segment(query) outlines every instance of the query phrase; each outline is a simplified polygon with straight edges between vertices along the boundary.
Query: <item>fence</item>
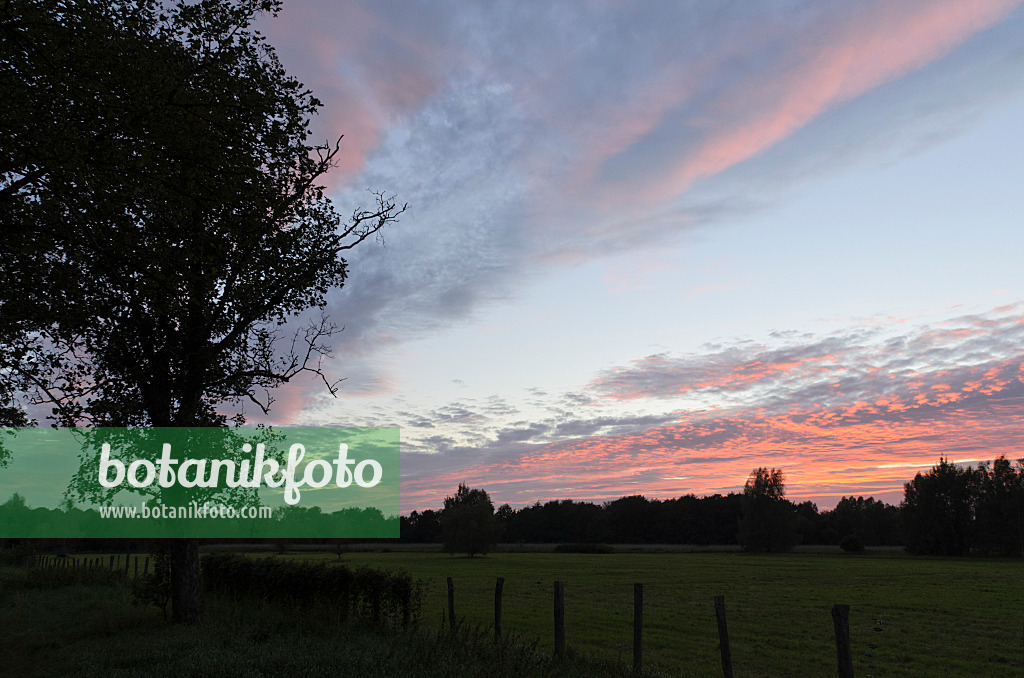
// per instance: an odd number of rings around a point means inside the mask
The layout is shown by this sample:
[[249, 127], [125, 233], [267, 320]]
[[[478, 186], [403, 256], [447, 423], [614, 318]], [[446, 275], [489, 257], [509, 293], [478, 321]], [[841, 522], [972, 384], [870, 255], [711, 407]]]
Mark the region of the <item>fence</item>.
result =
[[[839, 678], [853, 678], [854, 672], [850, 642], [849, 619], [850, 606], [836, 603], [831, 610], [833, 621], [838, 673]], [[644, 584], [633, 583], [633, 670], [639, 674], [643, 668], [643, 634]], [[712, 599], [717, 622], [722, 671], [724, 678], [733, 678], [732, 657], [726, 616], [724, 595], [717, 595]], [[565, 634], [565, 581], [553, 581], [553, 594], [554, 651], [556, 655], [564, 654], [566, 645]], [[503, 611], [502, 600], [505, 578], [498, 577], [495, 584], [494, 605], [494, 633], [496, 642], [501, 641], [503, 625], [502, 618]], [[447, 587], [447, 618], [450, 629], [454, 632], [458, 625], [455, 609], [455, 587], [453, 578], [449, 576], [446, 581]]]
[[[105, 569], [112, 571], [121, 571], [121, 554], [105, 556], [86, 556], [46, 555], [36, 556], [34, 565], [42, 569], [94, 570]], [[123, 573], [126, 577], [135, 578], [148, 575], [150, 566], [150, 558], [147, 554], [144, 558], [129, 552], [124, 555]], [[141, 574], [140, 570], [140, 561], [142, 561]]]

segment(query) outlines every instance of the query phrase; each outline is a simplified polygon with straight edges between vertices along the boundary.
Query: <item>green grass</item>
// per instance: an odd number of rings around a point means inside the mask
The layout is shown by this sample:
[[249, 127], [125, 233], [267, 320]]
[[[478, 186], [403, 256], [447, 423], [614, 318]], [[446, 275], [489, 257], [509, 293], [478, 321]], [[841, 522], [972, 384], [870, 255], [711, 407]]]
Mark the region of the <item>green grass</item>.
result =
[[[1024, 562], [987, 559], [927, 559], [894, 555], [796, 554], [756, 556], [738, 553], [634, 553], [607, 555], [535, 553], [501, 553], [472, 558], [418, 552], [350, 553], [342, 556], [348, 564], [406, 569], [426, 582], [423, 626], [439, 626], [446, 607], [446, 576], [454, 578], [457, 615], [471, 625], [488, 626], [492, 623], [495, 577], [504, 576], [504, 629], [536, 640], [545, 653], [553, 649], [553, 580], [565, 580], [567, 645], [586, 656], [632, 661], [633, 582], [645, 584], [644, 662], [673, 675], [721, 676], [713, 596], [725, 595], [735, 674], [739, 676], [806, 676], [837, 675], [831, 610], [833, 603], [849, 603], [854, 668], [857, 676], [1020, 676], [1024, 665], [1024, 585]], [[283, 556], [290, 558], [337, 558], [332, 554]]]
[[88, 678], [276, 677], [281, 676], [380, 678], [516, 678], [520, 676], [583, 678], [606, 675], [627, 678], [627, 668], [572, 654], [557, 660], [528, 643], [515, 640], [497, 645], [486, 631], [463, 628], [458, 631], [374, 629], [364, 623], [338, 624], [329, 609], [265, 604], [211, 597], [208, 601], [205, 622], [192, 628], [168, 624], [155, 608], [135, 606], [123, 578], [102, 571], [59, 573], [0, 568], [0, 665], [0, 676], [38, 677], [77, 676]]
[[[87, 577], [78, 582], [53, 582], [13, 567], [0, 570], [0, 674], [24, 676], [280, 676], [571, 676], [630, 675], [633, 582], [645, 583], [645, 664], [651, 675], [721, 676], [712, 596], [725, 594], [736, 676], [836, 676], [831, 613], [833, 603], [849, 603], [855, 670], [857, 676], [1020, 676], [1023, 666], [1024, 562], [1003, 560], [910, 558], [899, 554], [853, 556], [824, 554], [753, 556], [737, 553], [628, 553], [605, 555], [536, 553], [503, 553], [469, 559], [434, 552], [348, 552], [341, 557], [348, 565], [406, 569], [426, 583], [423, 614], [416, 633], [381, 632], [356, 624], [343, 627], [327, 622], [330, 612], [209, 599], [207, 620], [195, 629], [166, 624], [157, 609], [133, 606], [126, 587]], [[566, 635], [571, 657], [553, 662], [552, 581], [566, 581]], [[495, 577], [504, 576], [504, 629], [525, 641], [496, 647], [490, 638]], [[455, 578], [457, 615], [465, 621], [456, 639], [441, 628], [446, 602], [445, 577]], [[335, 554], [297, 554], [282, 557], [336, 559]]]

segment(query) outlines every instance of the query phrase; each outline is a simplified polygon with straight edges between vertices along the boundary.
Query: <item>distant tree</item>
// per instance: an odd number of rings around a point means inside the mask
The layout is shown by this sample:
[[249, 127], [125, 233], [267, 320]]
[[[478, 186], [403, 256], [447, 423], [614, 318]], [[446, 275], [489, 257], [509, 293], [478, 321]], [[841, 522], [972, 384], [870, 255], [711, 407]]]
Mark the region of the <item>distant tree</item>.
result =
[[28, 508], [24, 496], [17, 492], [14, 492], [9, 499], [2, 504], [0, 504], [0, 508], [16, 510]]
[[422, 512], [412, 511], [409, 517], [401, 517], [401, 538], [403, 542], [420, 543], [441, 543], [440, 513], [429, 509]]
[[824, 514], [823, 519], [829, 533], [837, 540], [850, 535], [857, 535], [866, 546], [896, 545], [900, 543], [899, 513], [897, 507], [886, 504], [871, 497], [850, 497], [842, 497], [834, 509]]
[[913, 480], [904, 485], [905, 495], [900, 507], [900, 512], [905, 547], [912, 553], [945, 555], [967, 555], [971, 550], [974, 527], [974, 517], [982, 474], [978, 470], [968, 467], [960, 467], [941, 457], [939, 463], [928, 472], [916, 474]]
[[823, 520], [816, 504], [810, 501], [805, 501], [794, 505], [794, 510], [796, 514], [795, 525], [799, 543], [808, 544], [820, 544], [824, 543], [822, 536]]
[[731, 493], [724, 495], [716, 494], [701, 498], [698, 507], [700, 518], [699, 523], [703, 537], [706, 541], [697, 543], [720, 544], [734, 544], [738, 543], [739, 522], [742, 516], [743, 494]]
[[464, 484], [460, 484], [455, 495], [446, 498], [440, 519], [441, 524], [443, 548], [449, 553], [462, 552], [470, 556], [488, 553], [497, 543], [500, 527], [495, 517], [493, 504], [487, 492], [482, 489], [471, 489]]
[[515, 510], [507, 503], [503, 503], [495, 513], [495, 518], [498, 525], [498, 538], [502, 541], [508, 541], [508, 536], [510, 532], [511, 525], [515, 518]]
[[[324, 378], [319, 366], [335, 327], [323, 314], [285, 336], [288, 322], [303, 325], [308, 311], [325, 309], [327, 291], [343, 285], [349, 273], [343, 253], [377, 233], [402, 210], [379, 194], [375, 208], [356, 211], [350, 221], [337, 215], [320, 182], [340, 151], [337, 143], [312, 144], [307, 141], [309, 119], [322, 104], [282, 68], [272, 48], [252, 25], [257, 14], [278, 12], [279, 0], [211, 0], [171, 3], [145, 0], [19, 0], [0, 3], [0, 227], [0, 423], [26, 423], [15, 397], [27, 389], [34, 404], [52, 406], [58, 425], [220, 427], [244, 422], [243, 403], [269, 410], [270, 390], [306, 372]], [[172, 543], [172, 615], [177, 622], [197, 622], [203, 613], [197, 539], [180, 539]]]
[[642, 495], [630, 495], [604, 504], [609, 533], [612, 541], [616, 543], [646, 543], [650, 541], [650, 530], [652, 526], [652, 503]]
[[985, 550], [1002, 555], [1014, 555], [1024, 557], [1024, 459], [1018, 460], [1015, 468], [1003, 455], [992, 462], [991, 469], [984, 463], [978, 468], [979, 481], [975, 520], [978, 542]]
[[745, 550], [755, 552], [777, 552], [790, 550], [796, 545], [798, 538], [796, 527], [796, 511], [794, 505], [785, 499], [784, 473], [781, 469], [769, 469], [761, 467], [751, 472], [745, 484], [742, 500], [742, 516], [739, 522], [738, 540]]

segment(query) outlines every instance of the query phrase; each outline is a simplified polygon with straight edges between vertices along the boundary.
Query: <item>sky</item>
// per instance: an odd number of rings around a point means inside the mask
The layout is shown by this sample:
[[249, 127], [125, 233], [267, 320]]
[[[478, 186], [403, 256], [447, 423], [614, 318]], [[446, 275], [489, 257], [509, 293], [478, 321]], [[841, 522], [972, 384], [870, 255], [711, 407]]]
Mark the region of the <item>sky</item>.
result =
[[325, 179], [332, 199], [343, 214], [374, 205], [371, 191], [383, 191], [409, 206], [379, 244], [366, 242], [348, 256], [350, 279], [328, 299], [329, 316], [344, 327], [325, 369], [342, 383], [336, 399], [312, 378], [278, 389], [268, 422], [285, 425], [401, 426], [403, 511], [437, 508], [463, 482], [515, 507], [559, 498], [602, 502], [635, 493], [658, 499], [740, 491], [750, 471], [761, 466], [784, 469], [789, 498], [828, 508], [849, 494], [900, 502], [903, 484], [944, 457], [963, 463], [1024, 456], [1024, 190], [1024, 7], [1012, 0], [694, 2], [430, 2], [287, 0], [278, 17], [259, 21], [285, 67], [324, 103], [311, 128], [311, 142], [343, 137], [338, 167]]

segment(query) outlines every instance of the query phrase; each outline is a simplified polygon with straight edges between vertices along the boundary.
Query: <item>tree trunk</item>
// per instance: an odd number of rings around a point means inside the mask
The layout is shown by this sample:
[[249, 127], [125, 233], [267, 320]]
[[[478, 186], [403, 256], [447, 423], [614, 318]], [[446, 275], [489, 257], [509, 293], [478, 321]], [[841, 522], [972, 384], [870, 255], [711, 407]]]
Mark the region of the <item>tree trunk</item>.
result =
[[171, 589], [172, 621], [176, 623], [193, 624], [198, 622], [203, 618], [204, 604], [198, 549], [199, 543], [197, 538], [170, 539], [171, 563]]

